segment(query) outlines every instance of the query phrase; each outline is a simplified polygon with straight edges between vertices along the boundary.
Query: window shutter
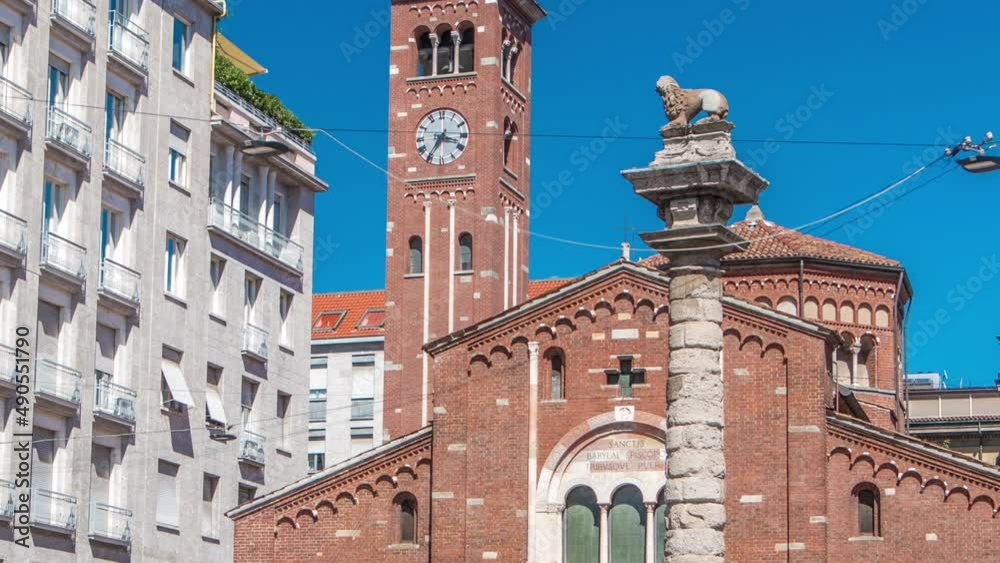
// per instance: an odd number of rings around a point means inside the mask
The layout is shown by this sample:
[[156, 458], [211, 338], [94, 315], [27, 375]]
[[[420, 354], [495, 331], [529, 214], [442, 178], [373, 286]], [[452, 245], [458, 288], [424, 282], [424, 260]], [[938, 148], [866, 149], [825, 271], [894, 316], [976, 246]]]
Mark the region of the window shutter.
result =
[[176, 488], [176, 482], [177, 466], [166, 462], [159, 461], [158, 488], [156, 514], [156, 523], [178, 528], [179, 523]]

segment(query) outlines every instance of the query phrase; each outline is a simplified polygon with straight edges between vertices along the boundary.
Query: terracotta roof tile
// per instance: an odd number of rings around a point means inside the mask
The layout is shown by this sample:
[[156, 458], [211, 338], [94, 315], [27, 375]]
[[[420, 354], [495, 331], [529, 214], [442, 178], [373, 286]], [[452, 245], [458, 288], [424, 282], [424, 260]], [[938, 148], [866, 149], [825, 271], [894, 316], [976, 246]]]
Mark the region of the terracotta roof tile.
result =
[[[384, 336], [384, 326], [386, 299], [384, 289], [352, 292], [315, 294], [313, 299], [312, 308], [312, 339], [350, 338], [357, 337]], [[370, 313], [363, 326], [361, 323], [366, 313]]]
[[[733, 231], [750, 241], [750, 247], [746, 252], [730, 254], [723, 258], [723, 262], [785, 258], [812, 258], [865, 265], [899, 267], [901, 262], [833, 241], [802, 233], [766, 220], [754, 221], [744, 220], [730, 226]], [[641, 261], [642, 265], [654, 267], [664, 263], [667, 259], [660, 254]]]
[[[335, 293], [317, 293], [314, 297], [312, 307], [312, 338], [318, 340], [380, 336], [385, 337], [384, 323], [385, 319], [386, 295], [385, 290], [366, 290], [362, 291]], [[548, 279], [529, 282], [529, 300], [569, 284], [572, 279]]]

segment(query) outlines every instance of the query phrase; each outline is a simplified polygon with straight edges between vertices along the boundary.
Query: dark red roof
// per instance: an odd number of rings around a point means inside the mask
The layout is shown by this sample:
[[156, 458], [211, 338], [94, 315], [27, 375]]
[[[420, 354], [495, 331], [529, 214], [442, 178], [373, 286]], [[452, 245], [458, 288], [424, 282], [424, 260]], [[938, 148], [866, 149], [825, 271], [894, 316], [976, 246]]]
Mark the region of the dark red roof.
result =
[[[789, 258], [810, 258], [865, 265], [900, 267], [901, 262], [843, 244], [796, 231], [765, 220], [760, 220], [746, 220], [735, 223], [729, 228], [751, 242], [749, 248], [746, 252], [730, 254], [723, 258], [723, 262]], [[660, 254], [641, 261], [641, 264], [654, 267], [664, 263], [667, 259]]]
[[[321, 293], [314, 296], [312, 310], [312, 338], [320, 340], [377, 336], [385, 336], [384, 324], [386, 316], [386, 295], [384, 290], [367, 290], [363, 291], [336, 293]], [[569, 284], [572, 279], [549, 279], [529, 282], [529, 300]]]

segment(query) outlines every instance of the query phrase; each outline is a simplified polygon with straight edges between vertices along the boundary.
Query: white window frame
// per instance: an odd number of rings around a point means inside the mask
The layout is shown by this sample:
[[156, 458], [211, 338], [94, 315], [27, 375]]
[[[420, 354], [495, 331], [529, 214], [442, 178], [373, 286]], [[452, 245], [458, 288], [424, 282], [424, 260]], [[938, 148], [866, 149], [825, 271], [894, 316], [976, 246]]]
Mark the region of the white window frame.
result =
[[[186, 187], [188, 184], [188, 155], [190, 151], [190, 139], [191, 131], [175, 122], [171, 121], [169, 132], [167, 171], [168, 181], [180, 187]], [[175, 134], [175, 129], [184, 132], [183, 137]]]
[[[189, 78], [191, 41], [192, 37], [192, 24], [187, 20], [175, 14], [173, 24], [171, 27], [171, 65], [172, 69]], [[176, 50], [177, 28], [178, 24], [183, 26], [183, 44], [181, 45], [180, 62], [177, 61]]]
[[210, 259], [210, 281], [212, 289], [211, 308], [211, 313], [220, 318], [225, 318], [226, 310], [226, 300], [225, 283], [227, 264], [226, 260], [217, 255], [213, 254]]
[[172, 296], [183, 299], [185, 294], [185, 259], [186, 241], [178, 236], [168, 232], [165, 238], [164, 257], [165, 257], [164, 276], [164, 292]]

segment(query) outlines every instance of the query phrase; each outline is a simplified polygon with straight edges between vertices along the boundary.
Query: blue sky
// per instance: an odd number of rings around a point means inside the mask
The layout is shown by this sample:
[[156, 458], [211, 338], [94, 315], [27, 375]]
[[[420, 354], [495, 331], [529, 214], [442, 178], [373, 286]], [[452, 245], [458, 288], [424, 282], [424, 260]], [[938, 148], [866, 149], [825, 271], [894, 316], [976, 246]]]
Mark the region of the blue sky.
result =
[[[660, 74], [672, 74], [686, 87], [714, 87], [729, 97], [739, 156], [772, 182], [760, 201], [768, 218], [792, 228], [826, 215], [885, 186], [937, 156], [937, 149], [918, 146], [826, 145], [759, 141], [849, 141], [943, 146], [1000, 127], [996, 57], [991, 46], [1000, 20], [1000, 4], [993, 2], [954, 3], [937, 0], [875, 0], [840, 2], [737, 0], [666, 1], [541, 0], [551, 15], [536, 26], [534, 46], [533, 232], [597, 245], [618, 246], [625, 220], [644, 231], [661, 227], [650, 204], [633, 195], [618, 171], [648, 163], [658, 147], [657, 131], [666, 121], [652, 87]], [[952, 385], [990, 384], [999, 370], [1000, 248], [995, 210], [1000, 202], [1000, 174], [975, 176], [957, 170], [885, 205], [870, 205], [810, 232], [904, 261], [916, 293], [910, 319], [910, 371], [948, 371]], [[286, 0], [281, 11], [259, 1], [235, 0], [222, 30], [271, 70], [257, 84], [277, 94], [311, 126], [339, 129], [369, 129], [377, 132], [334, 132], [340, 139], [382, 166], [387, 160], [389, 29], [382, 24], [389, 1], [329, 2]], [[324, 292], [384, 286], [385, 176], [321, 135], [316, 143], [320, 174], [332, 187], [317, 200], [315, 290]], [[618, 253], [532, 237], [532, 278], [579, 275], [616, 258]], [[906, 193], [945, 169], [944, 162], [895, 193]], [[573, 181], [559, 186], [560, 175]]]

